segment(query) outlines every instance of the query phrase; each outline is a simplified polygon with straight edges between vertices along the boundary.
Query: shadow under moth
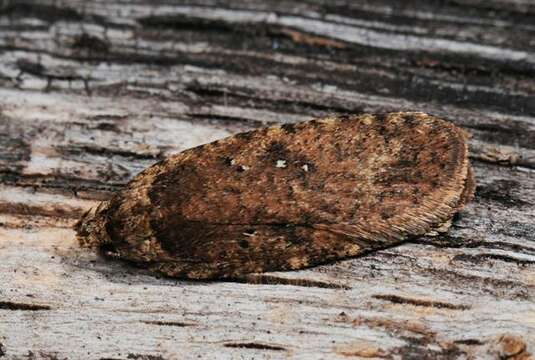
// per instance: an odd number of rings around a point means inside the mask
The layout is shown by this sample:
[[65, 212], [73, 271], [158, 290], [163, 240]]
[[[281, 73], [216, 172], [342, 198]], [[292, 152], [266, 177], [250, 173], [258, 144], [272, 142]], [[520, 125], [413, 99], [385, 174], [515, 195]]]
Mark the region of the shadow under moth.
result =
[[106, 255], [123, 259], [167, 276], [194, 279], [237, 278], [250, 273], [299, 269], [350, 257], [374, 250], [388, 247], [409, 239], [438, 231], [446, 231], [451, 219], [474, 194], [474, 179], [469, 163], [465, 132], [448, 122], [423, 113], [401, 112], [388, 114], [329, 117], [246, 132], [183, 151], [145, 169], [109, 200], [88, 211], [75, 226], [82, 246], [100, 249]]

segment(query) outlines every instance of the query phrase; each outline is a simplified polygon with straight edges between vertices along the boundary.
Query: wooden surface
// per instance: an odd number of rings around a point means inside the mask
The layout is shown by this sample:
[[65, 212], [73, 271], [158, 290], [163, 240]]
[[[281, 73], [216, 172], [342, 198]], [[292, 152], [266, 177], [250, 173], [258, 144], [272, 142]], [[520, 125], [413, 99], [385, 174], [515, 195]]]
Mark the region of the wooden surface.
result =
[[[258, 1], [202, 0], [198, 1], [98, 0], [4, 1], [0, 1], [0, 359], [231, 359], [462, 358], [528, 359], [535, 350], [535, 29], [535, 3], [530, 0], [470, 0]], [[420, 110], [449, 119], [472, 134], [471, 155], [478, 183], [476, 198], [456, 220], [448, 235], [423, 239], [369, 255], [303, 271], [265, 274], [250, 283], [188, 282], [157, 278], [120, 262], [104, 259], [78, 247], [71, 227], [81, 213], [109, 196], [137, 173], [162, 157], [236, 132], [278, 122], [294, 122], [332, 113], [382, 112], [397, 110]]]

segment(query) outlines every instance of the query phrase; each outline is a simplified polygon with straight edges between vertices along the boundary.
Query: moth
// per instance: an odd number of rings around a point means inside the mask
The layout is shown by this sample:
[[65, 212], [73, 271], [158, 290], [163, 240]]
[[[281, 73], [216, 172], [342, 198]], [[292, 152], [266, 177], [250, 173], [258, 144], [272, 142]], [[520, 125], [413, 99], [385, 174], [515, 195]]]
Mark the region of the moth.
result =
[[145, 169], [109, 200], [88, 211], [75, 226], [81, 246], [100, 249], [106, 255], [125, 260], [170, 277], [197, 279], [236, 278], [252, 273], [299, 269], [350, 257], [397, 244], [409, 239], [445, 229], [452, 218], [472, 198], [475, 184], [468, 158], [467, 134], [451, 123], [423, 113], [412, 111], [374, 115], [330, 116], [296, 124], [287, 124], [246, 132], [183, 151]]

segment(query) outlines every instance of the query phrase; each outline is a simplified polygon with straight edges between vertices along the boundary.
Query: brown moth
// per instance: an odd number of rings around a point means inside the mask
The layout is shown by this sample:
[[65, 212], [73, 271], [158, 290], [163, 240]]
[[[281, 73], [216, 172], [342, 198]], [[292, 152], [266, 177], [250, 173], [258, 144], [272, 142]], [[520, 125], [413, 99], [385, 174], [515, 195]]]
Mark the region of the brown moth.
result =
[[468, 158], [465, 132], [448, 122], [423, 113], [402, 112], [390, 114], [328, 117], [301, 123], [277, 126], [243, 133], [184, 151], [147, 168], [112, 198], [86, 213], [76, 227], [82, 246], [100, 248], [105, 254], [132, 262], [168, 276], [193, 279], [236, 278], [249, 273], [299, 269], [348, 257], [397, 244], [404, 240], [441, 230], [473, 195], [474, 181]]

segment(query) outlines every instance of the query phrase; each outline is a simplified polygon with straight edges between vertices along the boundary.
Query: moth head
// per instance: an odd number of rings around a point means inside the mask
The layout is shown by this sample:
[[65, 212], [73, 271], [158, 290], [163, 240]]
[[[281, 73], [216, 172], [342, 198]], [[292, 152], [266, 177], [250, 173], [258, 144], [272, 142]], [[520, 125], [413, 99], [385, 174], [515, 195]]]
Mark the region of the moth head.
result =
[[103, 202], [98, 206], [90, 209], [84, 213], [78, 222], [73, 226], [77, 234], [77, 239], [82, 247], [93, 248], [101, 248], [107, 244], [111, 244], [111, 240], [105, 228], [106, 221], [105, 220], [105, 213], [108, 206], [108, 202]]

